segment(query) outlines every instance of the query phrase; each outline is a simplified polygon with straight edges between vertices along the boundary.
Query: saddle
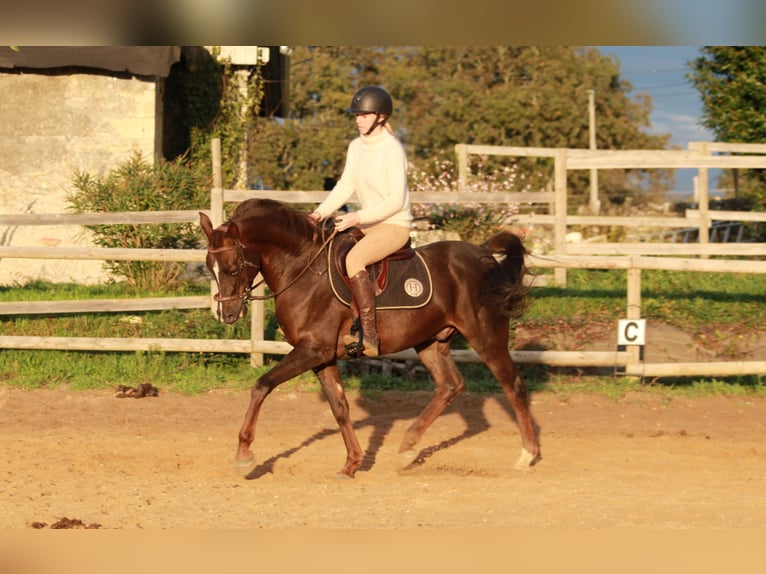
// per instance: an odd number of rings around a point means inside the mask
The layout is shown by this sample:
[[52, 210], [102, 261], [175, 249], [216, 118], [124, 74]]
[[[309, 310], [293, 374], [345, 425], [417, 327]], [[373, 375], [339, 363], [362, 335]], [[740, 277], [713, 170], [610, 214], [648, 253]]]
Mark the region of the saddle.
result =
[[[424, 261], [408, 240], [407, 244], [381, 261], [368, 266], [367, 270], [374, 285], [377, 309], [385, 309], [417, 308], [430, 302], [432, 289], [430, 273]], [[351, 306], [352, 296], [350, 282], [345, 263], [346, 256], [351, 249], [364, 235], [359, 228], [353, 228], [337, 235], [332, 241], [328, 250], [328, 273], [331, 287], [337, 298], [347, 306]]]
[[[389, 262], [409, 259], [415, 257], [415, 252], [411, 245], [412, 240], [408, 239], [407, 243], [401, 248], [380, 261], [367, 266], [367, 270], [375, 289], [375, 295], [378, 296], [385, 291], [388, 284], [388, 276]], [[331, 253], [335, 266], [346, 284], [350, 287], [350, 282], [345, 263], [347, 254], [364, 235], [360, 228], [352, 228], [347, 232], [339, 234], [334, 241]]]

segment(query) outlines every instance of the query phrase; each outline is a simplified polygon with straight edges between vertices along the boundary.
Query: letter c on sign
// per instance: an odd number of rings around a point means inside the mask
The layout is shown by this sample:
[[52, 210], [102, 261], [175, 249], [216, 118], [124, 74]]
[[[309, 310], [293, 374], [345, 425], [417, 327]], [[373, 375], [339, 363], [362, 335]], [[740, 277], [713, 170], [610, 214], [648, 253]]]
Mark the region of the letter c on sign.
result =
[[645, 319], [635, 319], [631, 320], [619, 320], [618, 325], [618, 345], [645, 345]]

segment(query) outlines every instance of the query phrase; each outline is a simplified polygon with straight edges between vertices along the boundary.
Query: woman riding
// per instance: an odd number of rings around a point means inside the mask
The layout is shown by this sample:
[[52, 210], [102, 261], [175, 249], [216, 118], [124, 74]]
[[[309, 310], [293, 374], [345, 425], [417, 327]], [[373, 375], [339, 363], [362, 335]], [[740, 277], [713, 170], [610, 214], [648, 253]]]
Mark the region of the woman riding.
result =
[[[402, 144], [393, 134], [393, 130], [388, 122], [393, 110], [392, 97], [383, 87], [369, 86], [358, 89], [347, 112], [354, 114], [359, 134], [348, 146], [345, 167], [339, 180], [328, 196], [310, 215], [316, 222], [329, 218], [355, 193], [361, 209], [334, 217], [335, 230], [341, 232], [358, 226], [364, 235], [349, 252], [345, 261], [355, 306], [359, 315], [364, 355], [371, 357], [379, 355], [379, 341], [376, 324], [376, 308], [374, 288], [366, 267], [397, 251], [409, 241], [412, 217], [407, 180], [407, 159]], [[343, 336], [346, 346], [353, 346], [358, 340], [352, 333]]]

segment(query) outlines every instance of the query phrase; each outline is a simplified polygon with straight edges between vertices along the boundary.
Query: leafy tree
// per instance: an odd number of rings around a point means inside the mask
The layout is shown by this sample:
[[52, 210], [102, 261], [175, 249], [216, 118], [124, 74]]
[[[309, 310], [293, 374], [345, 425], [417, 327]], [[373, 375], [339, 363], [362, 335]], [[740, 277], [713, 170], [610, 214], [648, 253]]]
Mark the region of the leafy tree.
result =
[[[701, 55], [692, 63], [692, 70], [689, 77], [700, 94], [703, 104], [702, 125], [714, 133], [718, 142], [763, 143], [766, 139], [766, 46], [709, 46], [701, 49]], [[741, 175], [740, 182], [745, 201], [751, 201], [762, 208], [766, 208], [766, 175], [763, 170], [746, 170]]]
[[[346, 144], [357, 132], [345, 111], [356, 88], [366, 84], [384, 84], [394, 97], [395, 110], [392, 125], [407, 148], [412, 166], [438, 179], [445, 159], [453, 160], [455, 143], [553, 147], [588, 147], [588, 89], [596, 92], [598, 148], [607, 149], [665, 148], [670, 136], [647, 135], [651, 102], [648, 96], [628, 97], [632, 86], [620, 76], [618, 63], [595, 49], [563, 47], [518, 47], [496, 46], [448, 47], [295, 47], [290, 72], [290, 116], [283, 120], [259, 119], [250, 142], [251, 168], [268, 186], [277, 189], [320, 189], [325, 178], [339, 175], [344, 165]], [[656, 170], [651, 174], [639, 171], [607, 170], [599, 173], [600, 188], [608, 195], [624, 195], [627, 189], [654, 188], [659, 194], [670, 186], [668, 173]], [[537, 186], [542, 188], [552, 175], [551, 166], [541, 166], [539, 161], [514, 161], [527, 185], [537, 177]], [[572, 173], [569, 188], [585, 197], [589, 173]], [[509, 160], [481, 160], [482, 165], [495, 171], [507, 169]]]
[[249, 152], [249, 180], [260, 181], [274, 189], [318, 190], [323, 188], [324, 179], [339, 176], [343, 168], [346, 146], [356, 130], [344, 111], [350, 103], [349, 89], [353, 92], [355, 68], [353, 61], [358, 58], [363, 59], [364, 48], [346, 50], [340, 47], [320, 48], [295, 47], [291, 56], [289, 117], [283, 119], [259, 118], [251, 134]]
[[[587, 148], [589, 136], [588, 117], [588, 90], [593, 89], [596, 95], [597, 145], [600, 149], [635, 149], [664, 147], [670, 137], [648, 135], [641, 129], [649, 126], [650, 100], [644, 96], [633, 102], [626, 96], [632, 86], [620, 78], [618, 64], [596, 50], [564, 47], [493, 47], [423, 48], [413, 67], [424, 77], [403, 111], [408, 129], [408, 137], [416, 158], [451, 155], [454, 143], [461, 142], [494, 145]], [[659, 192], [668, 187], [666, 172], [651, 173], [635, 171], [607, 170], [599, 173], [600, 186], [607, 196], [622, 194], [626, 188], [649, 187], [651, 183]], [[585, 172], [570, 173], [569, 187], [574, 192], [585, 196], [589, 174]], [[540, 170], [540, 160], [516, 161], [527, 174], [526, 182], [533, 181]], [[549, 166], [538, 179], [538, 187], [543, 187], [553, 174]]]
[[722, 46], [701, 48], [702, 55], [692, 63], [691, 79], [699, 92], [703, 103], [702, 125], [714, 133], [718, 141], [731, 142], [760, 143], [766, 140], [766, 47], [760, 46]]

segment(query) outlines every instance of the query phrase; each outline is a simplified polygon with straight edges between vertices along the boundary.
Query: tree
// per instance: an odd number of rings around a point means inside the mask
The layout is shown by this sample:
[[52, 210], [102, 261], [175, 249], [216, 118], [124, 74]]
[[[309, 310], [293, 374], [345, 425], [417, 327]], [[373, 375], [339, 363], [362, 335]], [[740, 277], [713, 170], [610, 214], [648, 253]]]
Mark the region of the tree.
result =
[[[593, 48], [480, 46], [462, 47], [398, 47], [295, 47], [292, 56], [289, 117], [284, 120], [260, 120], [250, 143], [250, 157], [256, 158], [256, 170], [268, 186], [278, 189], [320, 189], [324, 178], [342, 172], [348, 140], [355, 136], [355, 127], [344, 112], [355, 89], [366, 84], [384, 84], [394, 97], [395, 109], [392, 125], [406, 146], [411, 163], [418, 169], [437, 175], [445, 159], [454, 160], [455, 143], [553, 147], [588, 147], [588, 89], [596, 92], [599, 149], [665, 148], [670, 136], [647, 135], [651, 102], [647, 95], [629, 99], [630, 84], [620, 77], [619, 64]], [[625, 195], [625, 189], [654, 187], [659, 194], [670, 185], [667, 173], [609, 170], [600, 175], [600, 186], [606, 195]], [[572, 173], [569, 189], [586, 197], [588, 173]], [[527, 183], [537, 177], [541, 167], [534, 162], [517, 161]], [[481, 161], [485, 167], [501, 169], [505, 160]], [[542, 176], [538, 184], [542, 186], [551, 173]]]
[[692, 64], [691, 80], [700, 94], [703, 104], [702, 125], [714, 133], [718, 141], [728, 142], [761, 143], [766, 141], [766, 46], [724, 46], [722, 47], [705, 47], [700, 50], [702, 54]]
[[[702, 125], [713, 132], [718, 142], [763, 143], [766, 139], [766, 46], [708, 46], [701, 49], [701, 55], [692, 64], [692, 71], [688, 76], [700, 94], [703, 104]], [[741, 174], [740, 181], [745, 198], [762, 207], [766, 207], [766, 175], [763, 170], [747, 170]]]
[[[649, 126], [650, 100], [646, 96], [634, 101], [626, 97], [632, 86], [620, 77], [618, 64], [596, 50], [565, 47], [527, 47], [482, 46], [459, 48], [423, 48], [413, 66], [421, 75], [418, 90], [407, 99], [403, 113], [408, 129], [408, 141], [416, 158], [421, 159], [443, 155], [451, 156], [454, 143], [461, 142], [494, 145], [588, 148], [588, 89], [596, 92], [597, 146], [601, 149], [637, 149], [665, 147], [670, 136], [650, 136], [642, 130]], [[625, 189], [654, 187], [660, 193], [669, 187], [666, 173], [610, 170], [600, 174], [600, 186], [606, 196], [624, 195]], [[584, 197], [587, 189], [588, 173], [575, 172], [570, 175], [569, 189]], [[539, 169], [539, 162], [519, 162], [527, 172], [526, 181], [533, 181]], [[542, 175], [544, 181], [551, 177], [550, 169]], [[629, 179], [637, 179], [636, 184], [629, 184]]]
[[249, 151], [251, 179], [262, 181], [266, 186], [276, 189], [292, 189], [315, 190], [323, 188], [325, 178], [339, 177], [343, 167], [346, 147], [356, 130], [344, 110], [351, 104], [349, 90], [354, 90], [356, 69], [353, 62], [368, 59], [363, 54], [367, 48], [331, 48], [295, 47], [291, 55], [289, 116], [283, 119], [259, 118], [251, 133]]

